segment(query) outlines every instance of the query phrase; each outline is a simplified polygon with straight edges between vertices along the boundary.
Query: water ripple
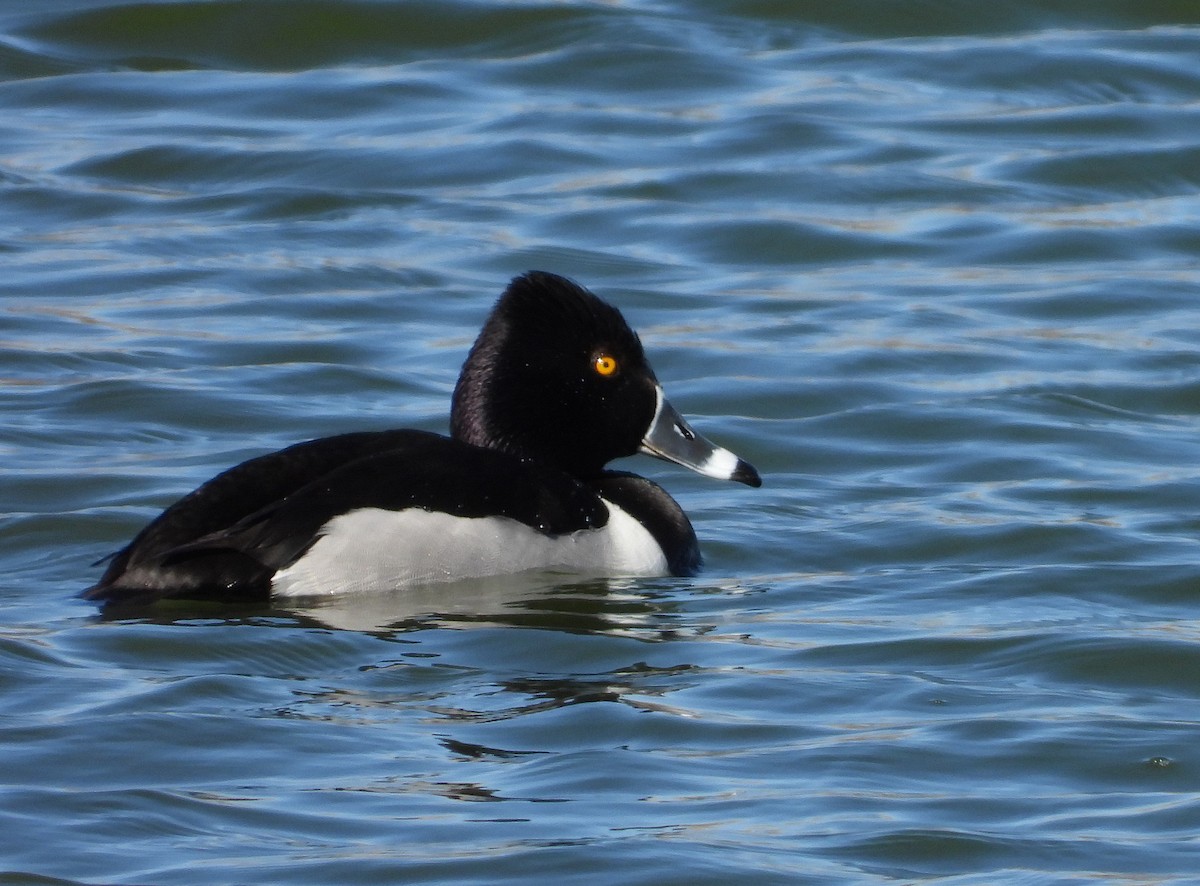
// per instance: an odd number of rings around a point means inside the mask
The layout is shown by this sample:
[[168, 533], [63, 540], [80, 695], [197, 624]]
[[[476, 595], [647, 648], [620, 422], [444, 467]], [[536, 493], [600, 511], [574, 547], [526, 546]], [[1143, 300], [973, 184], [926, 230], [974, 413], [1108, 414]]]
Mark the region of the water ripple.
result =
[[[1200, 402], [1195, 321], [1200, 14], [1188, 3], [893, 4], [667, 3], [94, 2], [50, 0], [0, 14], [0, 390], [5, 582], [0, 585], [0, 738], [8, 764], [0, 836], [8, 876], [37, 882], [854, 882], [1120, 879], [1186, 883], [1197, 870], [1196, 631]], [[374, 599], [312, 601], [295, 609], [182, 607], [101, 617], [73, 595], [97, 576], [91, 567], [178, 495], [235, 461], [314, 435], [403, 425], [443, 431], [454, 378], [477, 327], [507, 277], [534, 266], [571, 274], [617, 303], [639, 330], [675, 405], [764, 471], [764, 488], [739, 491], [641, 459], [623, 466], [655, 477], [684, 503], [702, 540], [708, 570], [696, 579], [569, 584], [529, 577]]]

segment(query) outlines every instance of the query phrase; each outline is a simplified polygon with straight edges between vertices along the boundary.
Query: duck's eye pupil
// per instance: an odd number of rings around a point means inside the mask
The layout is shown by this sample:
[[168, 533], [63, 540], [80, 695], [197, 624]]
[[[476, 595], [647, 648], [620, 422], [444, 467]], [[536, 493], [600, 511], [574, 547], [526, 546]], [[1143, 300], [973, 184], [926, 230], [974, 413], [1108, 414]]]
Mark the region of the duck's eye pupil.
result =
[[606, 354], [600, 354], [594, 358], [594, 369], [599, 375], [607, 377], [614, 375], [617, 371], [618, 367], [618, 361], [610, 355]]

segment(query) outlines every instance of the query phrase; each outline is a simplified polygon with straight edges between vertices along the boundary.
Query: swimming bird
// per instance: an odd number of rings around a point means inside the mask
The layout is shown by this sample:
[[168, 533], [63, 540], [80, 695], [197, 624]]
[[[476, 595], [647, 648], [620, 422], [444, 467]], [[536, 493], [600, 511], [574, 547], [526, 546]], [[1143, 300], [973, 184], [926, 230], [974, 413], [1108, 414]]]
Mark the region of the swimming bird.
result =
[[107, 605], [170, 599], [237, 601], [397, 589], [429, 583], [541, 570], [596, 576], [690, 575], [702, 563], [695, 532], [683, 509], [658, 484], [632, 473], [605, 469], [608, 462], [640, 451], [714, 477], [757, 487], [762, 481], [753, 466], [695, 432], [667, 401], [637, 337], [618, 310], [578, 284], [555, 274], [533, 271], [515, 278], [495, 304], [465, 362], [452, 397], [449, 436], [411, 429], [350, 433], [303, 442], [232, 466], [171, 505], [110, 558], [103, 576], [82, 596]]

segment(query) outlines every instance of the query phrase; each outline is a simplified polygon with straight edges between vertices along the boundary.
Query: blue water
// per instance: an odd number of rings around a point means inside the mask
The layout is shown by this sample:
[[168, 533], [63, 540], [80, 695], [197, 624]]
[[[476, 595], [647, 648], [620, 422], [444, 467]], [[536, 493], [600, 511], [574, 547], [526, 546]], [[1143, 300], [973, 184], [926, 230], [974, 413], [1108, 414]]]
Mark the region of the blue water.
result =
[[[1200, 4], [1185, 2], [616, 2], [6, 2], [0, 8], [0, 882], [24, 883], [969, 883], [1196, 882], [1200, 859]], [[285, 609], [188, 608], [108, 620], [75, 596], [99, 575], [93, 565], [163, 507], [225, 466], [294, 441], [347, 430], [408, 426], [444, 431], [450, 392], [466, 350], [506, 280], [531, 267], [569, 274], [619, 306], [639, 331], [671, 399], [700, 429], [758, 466], [763, 489], [721, 484], [642, 457], [622, 465], [661, 481], [692, 515], [708, 564], [699, 578], [557, 584], [519, 579]]]

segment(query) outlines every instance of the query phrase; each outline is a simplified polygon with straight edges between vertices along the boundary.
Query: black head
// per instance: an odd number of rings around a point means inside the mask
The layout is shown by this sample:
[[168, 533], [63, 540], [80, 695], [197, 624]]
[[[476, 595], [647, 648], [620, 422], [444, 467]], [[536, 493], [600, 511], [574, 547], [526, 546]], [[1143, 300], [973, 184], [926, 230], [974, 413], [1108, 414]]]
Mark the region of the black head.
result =
[[657, 382], [647, 363], [641, 343], [619, 312], [576, 283], [554, 274], [534, 271], [514, 279], [493, 309], [465, 363], [454, 394], [451, 418], [451, 435], [472, 444], [502, 450], [548, 463], [581, 478], [598, 474], [609, 460], [636, 453], [656, 411]]
[[690, 468], [708, 476], [758, 486], [762, 483], [754, 467], [695, 432], [667, 401], [647, 361], [640, 341], [617, 310], [575, 283], [557, 275], [534, 271], [514, 279], [489, 316], [465, 363], [454, 394], [451, 418], [452, 436], [474, 445], [502, 450], [554, 466], [580, 478], [594, 478], [612, 459], [643, 452]]

